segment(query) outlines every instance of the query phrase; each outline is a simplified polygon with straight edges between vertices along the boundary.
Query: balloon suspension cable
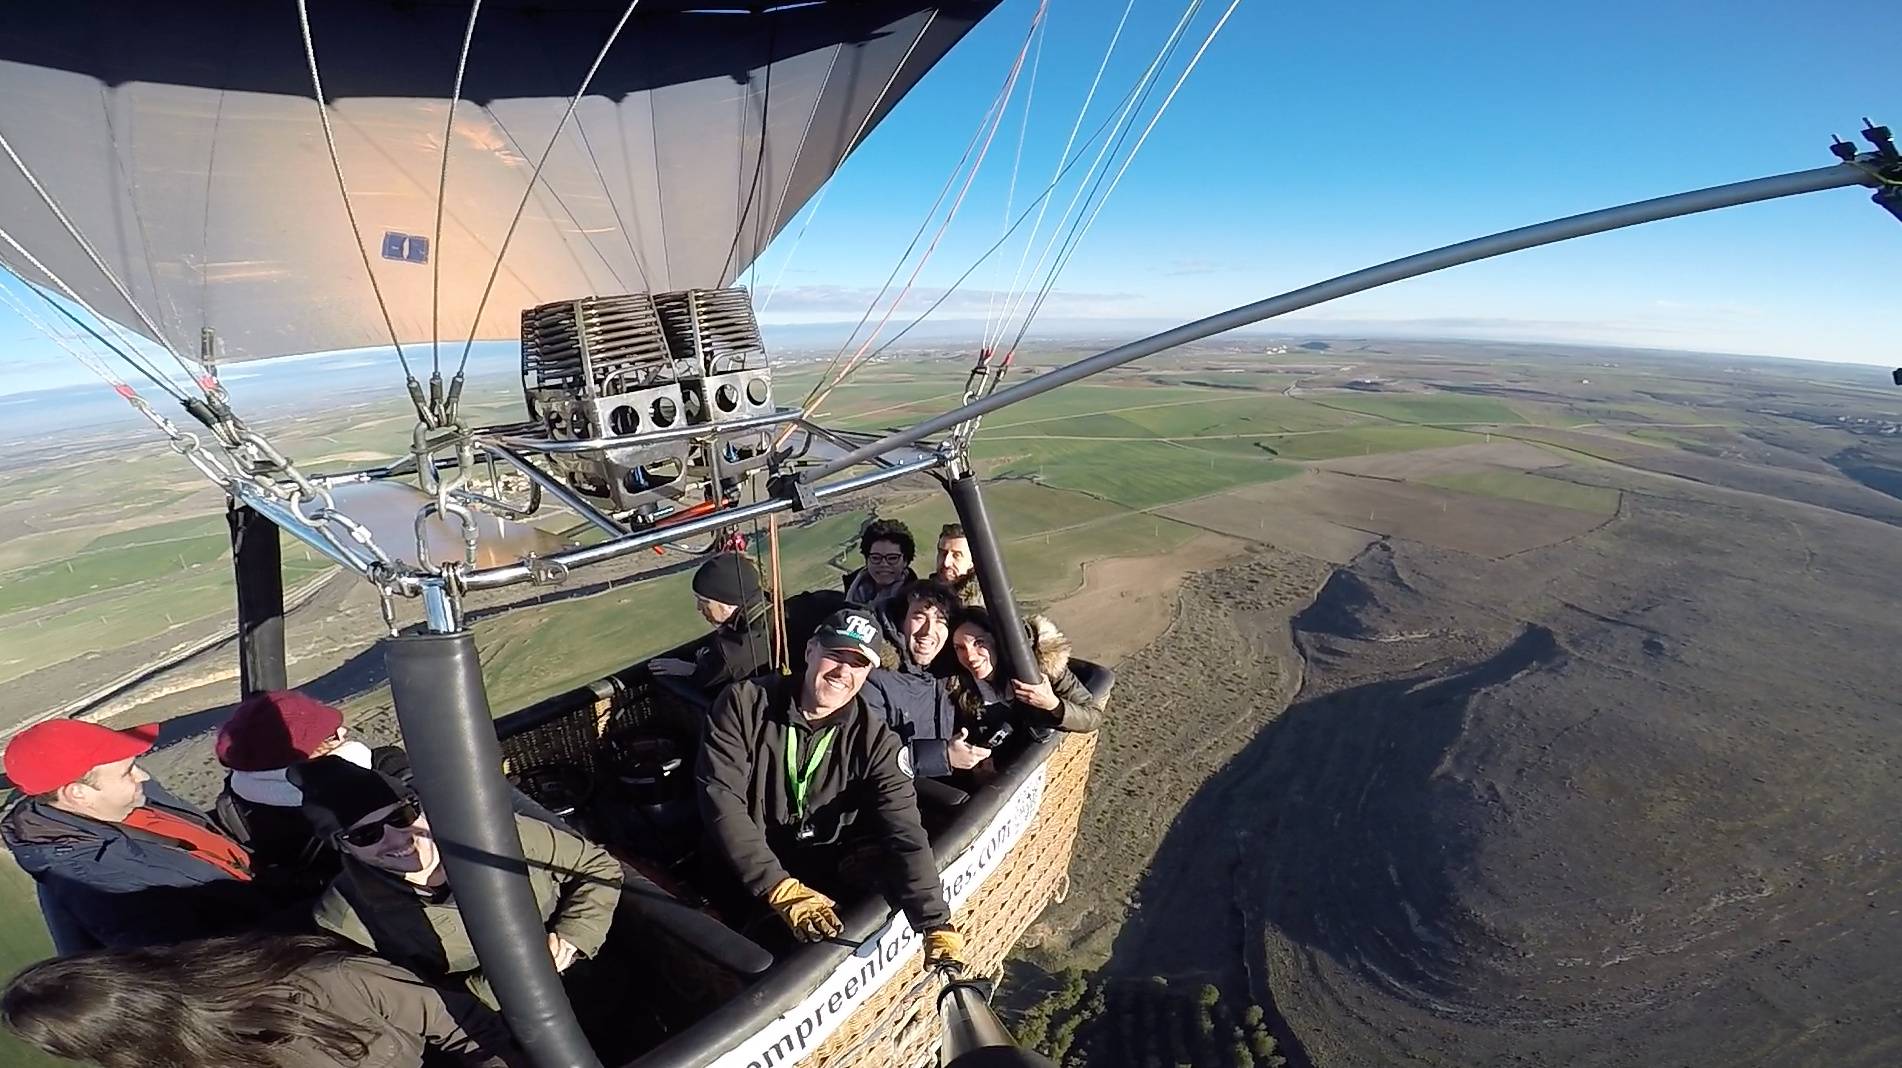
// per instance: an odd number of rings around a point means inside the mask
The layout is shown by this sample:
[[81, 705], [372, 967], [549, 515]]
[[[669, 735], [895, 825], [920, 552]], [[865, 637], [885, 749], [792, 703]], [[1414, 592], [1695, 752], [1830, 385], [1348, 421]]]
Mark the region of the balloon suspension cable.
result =
[[[864, 360], [865, 355], [918, 278], [962, 204], [982, 166], [983, 160], [999, 127], [1038, 28], [1047, 11], [1048, 0], [1043, 0], [1032, 20], [1020, 50], [1002, 86], [932, 206], [868, 308], [800, 408], [810, 419], [829, 395]], [[873, 331], [841, 370], [838, 365], [917, 247], [975, 150], [977, 156], [950, 210], [914, 270]], [[783, 432], [775, 447], [781, 446], [788, 435]]]
[[1019, 327], [1010, 347], [1012, 351], [1021, 344], [1033, 321], [1052, 292], [1057, 279], [1098, 217], [1143, 146], [1187, 80], [1242, 0], [1232, 0], [1229, 5], [1183, 70], [1122, 162], [1114, 177], [1078, 228], [1073, 229], [1037, 296]]
[[[1093, 202], [1099, 206], [1108, 197], [1097, 198], [1110, 168], [1120, 156], [1125, 169], [1135, 152], [1123, 158], [1122, 149], [1169, 62], [1173, 59], [1205, 1], [1191, 0], [1116, 114], [1114, 135], [1107, 139], [1059, 217], [1028, 276], [1043, 276], [1035, 303], [1008, 348], [1014, 350], [1021, 341], [1029, 323], [1046, 298], [1081, 234], [1083, 216]], [[1028, 285], [1022, 293], [1014, 294], [999, 330], [999, 342], [1032, 292]], [[1153, 115], [1150, 129], [1166, 109], [1167, 103]], [[1213, 41], [1213, 32], [1202, 47]], [[1192, 63], [1182, 79], [1194, 68]]]
[[[1015, 148], [1006, 189], [1006, 197], [1000, 225], [1008, 229], [1015, 203], [1015, 196], [1022, 165], [1024, 147], [1027, 141], [1030, 119], [1034, 109], [1035, 93], [1041, 69], [1041, 60], [1048, 29], [1046, 22], [1037, 34]], [[984, 336], [987, 346], [998, 293], [994, 282], [988, 292]], [[1001, 262], [997, 269], [1000, 278], [1002, 267]]]
[[[881, 113], [884, 101], [909, 63], [913, 54], [937, 20], [938, 13], [934, 8], [928, 15], [924, 25], [908, 47], [905, 54], [892, 69], [892, 73], [862, 118], [858, 127], [846, 144], [857, 145], [865, 135], [875, 117]], [[820, 187], [819, 193], [790, 249], [764, 305], [758, 311], [762, 316], [777, 291], [785, 273], [797, 251], [807, 229], [816, 215], [831, 185], [829, 180]], [[808, 132], [818, 113], [816, 104], [814, 110], [808, 118]], [[795, 155], [793, 170], [797, 168], [799, 156]], [[798, 152], [803, 153], [804, 143], [803, 138]], [[827, 77], [829, 82], [831, 71], [830, 66]]]
[[546, 146], [529, 177], [520, 200], [496, 254], [494, 264], [485, 284], [460, 356], [457, 372], [458, 378], [464, 374], [479, 326], [513, 237], [545, 167], [577, 107], [591, 85], [606, 56], [616, 42], [641, 0], [631, 0], [602, 44], [580, 84], [571, 97]]
[[[1084, 141], [1075, 154], [1066, 156], [1059, 169], [1034, 200], [1020, 213], [1007, 231], [974, 260], [959, 277], [923, 311], [866, 357], [868, 361], [885, 353], [923, 322], [962, 288], [963, 284], [993, 255], [999, 251], [1034, 212], [1037, 218], [1026, 253], [1040, 230], [1047, 205], [1067, 175], [1080, 163], [1099, 138], [1110, 132], [1113, 141], [1125, 127], [1123, 123], [1139, 109], [1138, 97], [1151, 83], [1151, 77], [1170, 54], [1171, 43], [1166, 41], [1157, 57]], [[1103, 164], [1112, 146], [1107, 140], [1084, 173], [1078, 191], [1057, 221], [1057, 231], [1069, 220], [1082, 194], [1082, 185], [1087, 185]], [[1041, 272], [1046, 258], [1058, 241], [1055, 232], [1032, 272]], [[1020, 301], [1014, 300], [999, 326], [1010, 321]]]
[[473, 38], [483, 0], [473, 0], [461, 45], [445, 120], [434, 224], [429, 252], [431, 263], [431, 343], [432, 377], [440, 376], [440, 272], [442, 256], [442, 236], [446, 203], [445, 198], [457, 107], [460, 99]]
[[[37, 285], [21, 280], [34, 294], [170, 397], [182, 403], [189, 397], [176, 384], [145, 364], [130, 348], [124, 350]], [[96, 356], [71, 343], [48, 322], [35, 314], [6, 286], [0, 284], [0, 291], [5, 291], [7, 304], [44, 335], [58, 344], [129, 400], [134, 399], [123, 391], [131, 388]], [[35, 269], [45, 274], [47, 269], [29, 254], [4, 229], [0, 229], [0, 238], [32, 264]], [[65, 292], [72, 292], [55, 277], [49, 276]]]
[[[166, 340], [165, 334], [133, 297], [128, 288], [105, 262], [97, 250], [20, 157], [4, 135], [0, 133], [0, 148], [68, 234], [149, 332], [150, 339], [170, 354], [185, 373], [209, 394], [217, 391], [216, 383], [201, 369], [195, 370], [183, 355], [171, 349]], [[98, 318], [97, 312], [78, 297], [71, 287], [59, 279], [36, 259], [27, 256], [34, 268], [44, 274], [72, 299]], [[24, 256], [26, 252], [9, 237], [7, 242]]]
[[[1082, 128], [1134, 6], [1135, 0], [1126, 0], [1126, 4], [1076, 116], [1064, 146], [1058, 156], [1058, 168], [1046, 189], [1045, 196], [1039, 198], [1037, 218], [1005, 293], [1014, 293], [1023, 274], [1035, 236], [1040, 233], [1044, 216], [1049, 205], [1048, 192], [1055, 187], [1073, 164], [1070, 153]], [[989, 322], [982, 348], [991, 348], [1000, 337], [1006, 319], [1000, 319], [997, 325], [997, 337], [991, 337]], [[1021, 217], [1007, 228], [999, 243], [1003, 243], [1021, 222]]]
[[[413, 403], [419, 402], [420, 391], [405, 353], [370, 257], [344, 174], [320, 74], [308, 8], [308, 0], [296, 0], [301, 35], [321, 126], [343, 205], [367, 277], [405, 377]], [[430, 419], [430, 413], [419, 404], [419, 418]]]
[[1739, 205], [1857, 185], [1882, 185], [1876, 202], [1902, 220], [1902, 206], [1893, 207], [1879, 198], [1892, 188], [1869, 173], [1870, 166], [1892, 179], [1902, 179], [1902, 152], [1894, 164], [1887, 163], [1881, 152], [1858, 155], [1856, 162], [1718, 186], [1614, 207], [1507, 231], [1390, 261], [1213, 315], [1086, 358], [852, 449], [806, 474], [807, 479], [820, 479], [996, 410], [1133, 361], [1193, 341], [1405, 279], [1517, 251], [1645, 223]]
[[[759, 122], [759, 138], [753, 174], [745, 199], [735, 223], [735, 232], [722, 270], [723, 278], [729, 270], [735, 273], [734, 262], [746, 229], [747, 218], [753, 213], [763, 176], [767, 151], [774, 67], [776, 62], [779, 23], [776, 12], [769, 11], [771, 18]], [[755, 224], [753, 259], [757, 259], [764, 224], [763, 220]]]

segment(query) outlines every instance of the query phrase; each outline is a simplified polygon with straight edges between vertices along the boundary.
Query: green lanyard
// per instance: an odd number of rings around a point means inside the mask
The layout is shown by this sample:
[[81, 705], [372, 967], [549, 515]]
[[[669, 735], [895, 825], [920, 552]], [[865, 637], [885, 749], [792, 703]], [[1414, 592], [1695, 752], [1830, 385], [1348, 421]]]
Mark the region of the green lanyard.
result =
[[807, 799], [813, 779], [832, 742], [836, 727], [827, 727], [818, 733], [814, 747], [801, 770], [800, 765], [798, 733], [795, 729], [788, 728], [786, 750], [786, 771], [789, 790], [795, 810], [796, 818], [802, 821], [807, 817]]

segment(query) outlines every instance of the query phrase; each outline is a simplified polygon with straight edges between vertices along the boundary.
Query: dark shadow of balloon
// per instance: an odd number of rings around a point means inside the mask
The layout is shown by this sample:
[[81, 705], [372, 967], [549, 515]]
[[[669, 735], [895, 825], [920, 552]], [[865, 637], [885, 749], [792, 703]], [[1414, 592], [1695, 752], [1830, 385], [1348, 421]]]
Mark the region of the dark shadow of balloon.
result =
[[[1473, 860], [1472, 797], [1461, 784], [1436, 773], [1462, 733], [1467, 708], [1476, 695], [1527, 670], [1551, 665], [1565, 656], [1550, 630], [1530, 626], [1505, 648], [1483, 661], [1453, 671], [1377, 681], [1298, 701], [1279, 716], [1197, 792], [1165, 835], [1137, 892], [1137, 906], [1114, 942], [1108, 971], [1130, 976], [1182, 968], [1207, 974], [1210, 962], [1230, 986], [1244, 984], [1269, 1013], [1281, 1051], [1296, 1068], [1311, 1063], [1273, 1004], [1262, 928], [1272, 926], [1278, 938], [1385, 987], [1436, 998], [1456, 993], [1473, 938], [1457, 900], [1452, 876]], [[1309, 652], [1366, 636], [1353, 616], [1366, 591], [1347, 587], [1322, 598], [1323, 609], [1295, 621], [1312, 629], [1297, 636]], [[1233, 949], [1181, 946], [1191, 936]]]

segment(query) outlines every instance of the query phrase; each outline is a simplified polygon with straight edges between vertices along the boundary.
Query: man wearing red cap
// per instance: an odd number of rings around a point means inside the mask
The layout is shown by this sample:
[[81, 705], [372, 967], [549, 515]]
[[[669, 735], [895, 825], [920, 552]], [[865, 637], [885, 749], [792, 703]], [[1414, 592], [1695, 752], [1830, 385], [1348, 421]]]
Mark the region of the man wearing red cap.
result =
[[252, 881], [250, 856], [197, 809], [168, 793], [135, 763], [156, 741], [156, 725], [121, 732], [78, 720], [54, 719], [27, 728], [8, 743], [3, 760], [6, 776], [25, 796], [0, 818], [0, 835], [22, 868], [34, 877], [57, 951], [65, 954], [98, 945], [117, 947], [166, 943], [238, 931], [254, 926], [273, 910], [271, 900]]

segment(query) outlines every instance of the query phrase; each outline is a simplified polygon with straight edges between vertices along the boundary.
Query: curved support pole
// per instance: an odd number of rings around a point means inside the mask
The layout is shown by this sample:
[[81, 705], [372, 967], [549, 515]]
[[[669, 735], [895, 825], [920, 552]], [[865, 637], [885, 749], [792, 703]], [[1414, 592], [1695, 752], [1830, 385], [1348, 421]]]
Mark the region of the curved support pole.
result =
[[972, 550], [980, 589], [997, 630], [994, 638], [1012, 678], [1034, 686], [1041, 675], [1006, 569], [1000, 545], [997, 540], [976, 475], [967, 471], [947, 480], [947, 488]]
[[384, 640], [391, 689], [401, 731], [408, 744], [414, 778], [474, 947], [508, 1024], [537, 1068], [602, 1068], [579, 1026], [548, 951], [546, 934], [530, 885], [472, 633], [460, 629], [447, 633], [408, 633]]
[[1495, 234], [1394, 260], [1217, 314], [1087, 358], [861, 446], [819, 468], [807, 477], [822, 478], [898, 447], [954, 427], [963, 422], [1114, 367], [1202, 338], [1395, 282], [1516, 251], [1645, 223], [1723, 208], [1847, 186], [1876, 184], [1868, 170], [1847, 163], [1726, 185], [1601, 210]]

